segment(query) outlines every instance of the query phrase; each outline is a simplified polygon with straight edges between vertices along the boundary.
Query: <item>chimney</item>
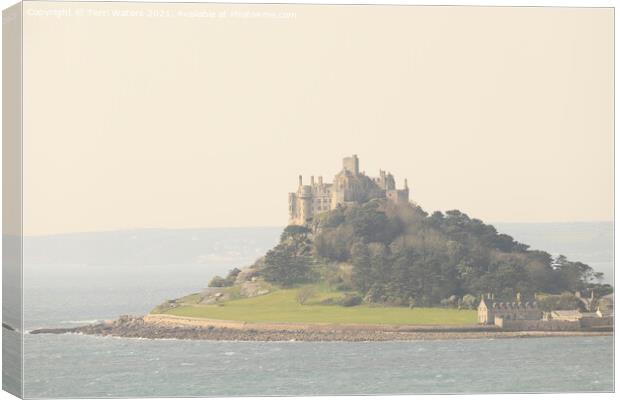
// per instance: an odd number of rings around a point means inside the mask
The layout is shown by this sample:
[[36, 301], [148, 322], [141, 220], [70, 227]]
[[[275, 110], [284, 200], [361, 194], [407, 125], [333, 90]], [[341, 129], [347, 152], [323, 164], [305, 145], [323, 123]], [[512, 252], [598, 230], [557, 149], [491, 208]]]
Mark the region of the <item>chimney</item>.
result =
[[313, 187], [314, 186], [315, 180], [314, 181], [314, 176], [311, 176], [310, 183]]
[[408, 182], [406, 178], [405, 177], [404, 184], [404, 189], [408, 189]]
[[323, 178], [324, 177], [320, 176], [318, 178], [318, 184], [321, 185], [323, 184]]
[[302, 175], [299, 175], [299, 186], [302, 186], [303, 185], [302, 180]]

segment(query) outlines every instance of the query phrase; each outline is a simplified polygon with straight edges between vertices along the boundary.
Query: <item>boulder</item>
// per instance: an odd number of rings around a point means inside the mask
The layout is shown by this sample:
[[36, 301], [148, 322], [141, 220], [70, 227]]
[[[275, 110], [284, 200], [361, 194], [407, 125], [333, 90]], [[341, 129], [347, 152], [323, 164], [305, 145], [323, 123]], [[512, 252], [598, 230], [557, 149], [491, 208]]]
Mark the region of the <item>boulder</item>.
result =
[[240, 287], [240, 294], [244, 297], [253, 297], [269, 293], [269, 290], [262, 288], [259, 282], [253, 281], [255, 282], [244, 282]]

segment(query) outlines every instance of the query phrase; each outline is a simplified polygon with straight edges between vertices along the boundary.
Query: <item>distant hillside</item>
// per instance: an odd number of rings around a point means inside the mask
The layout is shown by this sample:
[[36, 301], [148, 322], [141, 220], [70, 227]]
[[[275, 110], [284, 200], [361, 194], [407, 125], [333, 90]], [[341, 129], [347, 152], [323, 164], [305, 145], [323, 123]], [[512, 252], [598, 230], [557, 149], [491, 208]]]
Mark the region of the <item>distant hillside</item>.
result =
[[106, 265], [156, 265], [185, 264], [250, 263], [263, 254], [276, 243], [281, 229], [276, 227], [254, 228], [172, 229], [150, 229], [37, 236], [24, 238], [24, 263], [29, 264], [63, 264]]

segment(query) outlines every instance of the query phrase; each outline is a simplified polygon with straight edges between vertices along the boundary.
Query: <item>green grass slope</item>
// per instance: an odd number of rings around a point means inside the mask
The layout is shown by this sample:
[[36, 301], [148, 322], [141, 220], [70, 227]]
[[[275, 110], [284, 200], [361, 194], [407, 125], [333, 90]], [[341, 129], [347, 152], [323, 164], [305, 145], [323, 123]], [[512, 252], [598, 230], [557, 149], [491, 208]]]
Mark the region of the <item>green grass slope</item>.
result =
[[167, 314], [179, 316], [253, 322], [360, 324], [413, 325], [464, 325], [476, 323], [476, 312], [472, 310], [461, 310], [440, 308], [375, 307], [366, 305], [351, 307], [319, 304], [324, 299], [342, 297], [342, 292], [333, 292], [325, 291], [317, 293], [313, 298], [304, 305], [299, 304], [296, 298], [298, 289], [282, 289], [263, 296], [233, 300], [217, 305], [204, 305], [181, 302], [180, 306], [164, 311]]

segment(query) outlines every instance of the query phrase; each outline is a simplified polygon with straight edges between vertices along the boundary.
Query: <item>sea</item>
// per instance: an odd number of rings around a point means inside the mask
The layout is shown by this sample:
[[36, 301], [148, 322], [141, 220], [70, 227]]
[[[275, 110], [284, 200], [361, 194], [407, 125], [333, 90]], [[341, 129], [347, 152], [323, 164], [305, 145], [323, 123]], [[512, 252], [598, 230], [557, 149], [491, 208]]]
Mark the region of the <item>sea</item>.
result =
[[[437, 393], [590, 392], [609, 392], [614, 390], [612, 336], [511, 339], [492, 339], [346, 343], [205, 341], [130, 339], [69, 334], [57, 335], [36, 335], [24, 334], [24, 396], [28, 398], [153, 397], [299, 395], [368, 395]], [[115, 318], [123, 314], [143, 315], [163, 301], [201, 290], [215, 274], [226, 274], [230, 268], [247, 266], [277, 242], [281, 228], [232, 228], [195, 230], [146, 230], [33, 237], [24, 239], [24, 328], [26, 332], [35, 328], [73, 326]], [[546, 247], [552, 253], [570, 253], [571, 257], [605, 270], [608, 280], [613, 273], [613, 225], [609, 223], [576, 224], [503, 224], [500, 229], [523, 242]], [[4, 339], [9, 340], [16, 334], [3, 328]], [[574, 246], [574, 237], [581, 238], [580, 246]], [[555, 234], [555, 241], [544, 233]], [[5, 382], [15, 377], [4, 375]]]

